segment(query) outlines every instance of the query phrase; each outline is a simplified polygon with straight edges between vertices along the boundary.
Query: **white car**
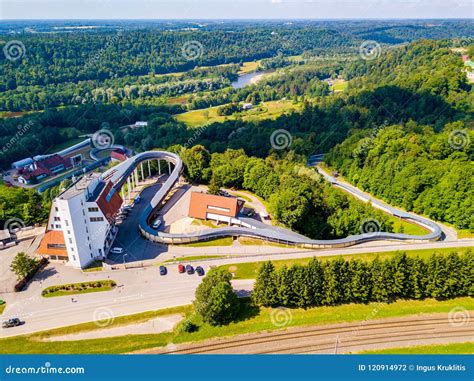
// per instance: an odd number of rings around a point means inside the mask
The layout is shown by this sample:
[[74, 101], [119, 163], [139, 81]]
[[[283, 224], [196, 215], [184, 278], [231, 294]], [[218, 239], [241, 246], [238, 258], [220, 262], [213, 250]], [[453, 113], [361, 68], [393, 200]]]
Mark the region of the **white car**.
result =
[[110, 251], [111, 253], [116, 254], [120, 254], [124, 253], [124, 249], [120, 247], [113, 247]]
[[152, 226], [153, 229], [158, 229], [160, 227], [161, 223], [161, 222], [162, 221], [158, 220], [154, 222]]

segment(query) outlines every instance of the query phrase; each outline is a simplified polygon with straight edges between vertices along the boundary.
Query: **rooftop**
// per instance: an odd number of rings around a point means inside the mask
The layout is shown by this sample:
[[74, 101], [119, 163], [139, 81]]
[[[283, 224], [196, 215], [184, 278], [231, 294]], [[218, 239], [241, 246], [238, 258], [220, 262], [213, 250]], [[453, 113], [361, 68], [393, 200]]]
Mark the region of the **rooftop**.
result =
[[72, 198], [84, 192], [91, 183], [93, 181], [100, 178], [100, 174], [93, 172], [84, 176], [79, 180], [74, 183], [68, 189], [61, 193], [58, 197], [60, 199], [67, 200]]

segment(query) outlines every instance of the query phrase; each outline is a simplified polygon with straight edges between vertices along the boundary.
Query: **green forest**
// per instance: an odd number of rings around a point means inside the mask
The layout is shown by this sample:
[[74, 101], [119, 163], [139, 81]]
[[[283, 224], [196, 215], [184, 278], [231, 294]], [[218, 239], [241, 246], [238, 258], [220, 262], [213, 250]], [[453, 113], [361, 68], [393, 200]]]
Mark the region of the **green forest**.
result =
[[[23, 59], [0, 66], [0, 108], [3, 116], [0, 121], [0, 168], [8, 170], [12, 161], [49, 151], [58, 144], [104, 128], [113, 131], [116, 144], [125, 144], [138, 152], [158, 148], [179, 151], [186, 165], [186, 175], [190, 181], [208, 183], [212, 188], [229, 187], [248, 189], [266, 200], [277, 220], [283, 224], [311, 237], [339, 237], [357, 232], [357, 221], [369, 214], [390, 230], [383, 217], [328, 188], [305, 164], [309, 154], [324, 153], [326, 162], [353, 184], [390, 203], [464, 229], [474, 230], [473, 173], [473, 129], [474, 93], [466, 77], [459, 49], [472, 45], [472, 37], [465, 23], [444, 23], [443, 27], [427, 29], [420, 25], [414, 28], [395, 23], [383, 26], [360, 23], [310, 25], [305, 23], [284, 27], [274, 34], [272, 23], [257, 26], [250, 23], [232, 26], [233, 34], [214, 24], [199, 31], [153, 29], [44, 34], [25, 34], [22, 39], [29, 52]], [[52, 190], [33, 201], [28, 191], [0, 186], [1, 218], [33, 216], [28, 221], [39, 222], [47, 217], [33, 211], [48, 204], [57, 190]], [[258, 103], [285, 99], [301, 106], [298, 111], [287, 112], [277, 118], [246, 121], [239, 117], [241, 102]], [[176, 120], [177, 113], [220, 105], [219, 112], [236, 118], [192, 128]], [[259, 59], [257, 67], [273, 72], [256, 84], [237, 89], [231, 86], [244, 64]], [[359, 57], [357, 49], [361, 41], [370, 38], [380, 41], [382, 56], [368, 61]], [[270, 135], [281, 128], [291, 134], [291, 145], [282, 151], [271, 146]], [[189, 40], [196, 40], [204, 47], [197, 57], [189, 60], [180, 49]], [[326, 80], [340, 78], [347, 82], [347, 91], [333, 93]], [[148, 121], [148, 127], [133, 130], [122, 127], [140, 120]], [[25, 202], [33, 212], [20, 208]], [[457, 35], [466, 39], [451, 39]]]

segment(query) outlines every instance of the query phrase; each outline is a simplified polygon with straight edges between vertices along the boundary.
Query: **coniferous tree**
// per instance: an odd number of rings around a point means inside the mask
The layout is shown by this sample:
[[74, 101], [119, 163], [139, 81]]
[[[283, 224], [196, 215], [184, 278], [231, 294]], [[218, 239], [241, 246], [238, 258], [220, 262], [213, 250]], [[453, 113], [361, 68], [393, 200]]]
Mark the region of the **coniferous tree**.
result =
[[288, 268], [285, 264], [278, 272], [278, 304], [282, 306], [290, 306], [291, 302], [293, 300], [292, 281], [291, 274], [288, 269]]
[[367, 303], [370, 299], [372, 281], [370, 277], [369, 268], [366, 263], [358, 259], [352, 259], [349, 263], [350, 285], [348, 289], [350, 296], [350, 301], [356, 303]]
[[448, 275], [446, 269], [446, 262], [444, 256], [435, 253], [429, 258], [427, 266], [427, 284], [426, 291], [429, 296], [437, 299], [441, 299], [445, 297], [446, 289], [447, 282], [446, 281]]
[[409, 286], [410, 286], [407, 297], [415, 299], [421, 299], [425, 297], [426, 293], [426, 265], [424, 261], [418, 257], [416, 257], [411, 259], [411, 267], [409, 277]]
[[315, 305], [318, 306], [322, 304], [323, 296], [324, 272], [320, 261], [316, 258], [312, 258], [309, 262], [307, 266], [307, 297], [311, 305]]
[[279, 301], [278, 294], [278, 278], [277, 273], [273, 264], [271, 261], [268, 261], [263, 264], [258, 273], [257, 276], [252, 294], [253, 300], [258, 304], [268, 306], [277, 306]]
[[462, 288], [461, 295], [474, 296], [474, 256], [471, 250], [468, 250], [461, 258], [461, 280]]
[[386, 284], [384, 282], [385, 278], [384, 273], [384, 266], [378, 256], [372, 262], [370, 268], [370, 273], [372, 284], [372, 294], [371, 299], [375, 301], [385, 301], [388, 299], [389, 295]]

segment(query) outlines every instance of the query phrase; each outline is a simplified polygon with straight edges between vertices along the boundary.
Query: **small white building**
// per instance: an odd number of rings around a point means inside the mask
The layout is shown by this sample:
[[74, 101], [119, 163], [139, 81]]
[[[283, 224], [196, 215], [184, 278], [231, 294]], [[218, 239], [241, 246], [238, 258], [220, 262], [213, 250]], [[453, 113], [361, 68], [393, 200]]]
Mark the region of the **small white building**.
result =
[[132, 125], [132, 128], [137, 128], [146, 127], [148, 126], [148, 122], [146, 121], [136, 121], [134, 125]]
[[242, 106], [242, 110], [248, 110], [252, 109], [253, 106], [252, 103], [244, 103]]

